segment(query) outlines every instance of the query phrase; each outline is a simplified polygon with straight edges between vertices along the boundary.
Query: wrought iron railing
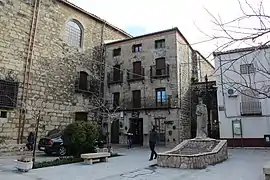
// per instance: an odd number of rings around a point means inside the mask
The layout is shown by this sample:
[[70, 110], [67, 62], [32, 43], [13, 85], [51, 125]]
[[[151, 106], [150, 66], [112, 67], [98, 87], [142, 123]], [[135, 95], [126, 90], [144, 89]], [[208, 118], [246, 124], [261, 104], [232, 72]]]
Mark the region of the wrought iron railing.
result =
[[113, 100], [108, 100], [107, 103], [107, 107], [111, 110], [116, 109], [123, 110], [127, 110], [146, 109], [167, 109], [172, 107], [171, 102], [171, 96], [166, 96], [165, 98], [161, 99], [158, 100], [156, 97], [147, 97], [139, 99], [137, 99], [135, 98], [134, 100], [130, 99], [125, 99], [119, 102], [121, 103], [118, 104], [116, 106], [114, 102], [113, 104]]
[[157, 66], [155, 65], [151, 66], [150, 69], [150, 77], [153, 78], [157, 78], [168, 77], [170, 76], [169, 65], [168, 63], [164, 68], [157, 68]]
[[253, 102], [241, 102], [240, 105], [241, 115], [261, 115], [262, 113], [261, 102], [256, 102], [257, 101]]

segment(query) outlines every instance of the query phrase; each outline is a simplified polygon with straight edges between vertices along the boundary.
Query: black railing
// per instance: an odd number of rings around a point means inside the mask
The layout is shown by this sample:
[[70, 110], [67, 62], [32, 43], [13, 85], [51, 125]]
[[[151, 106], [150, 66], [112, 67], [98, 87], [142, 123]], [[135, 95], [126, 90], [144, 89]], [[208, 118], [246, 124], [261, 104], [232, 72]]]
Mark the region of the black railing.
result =
[[242, 115], [261, 115], [262, 113], [261, 102], [244, 102], [240, 103], [241, 116]]
[[15, 108], [17, 104], [18, 91], [19, 83], [17, 82], [12, 81], [0, 80], [0, 107], [3, 108]]
[[151, 66], [150, 69], [150, 77], [153, 78], [158, 78], [169, 77], [170, 73], [169, 72], [169, 64], [168, 64], [163, 68], [157, 68], [157, 66], [155, 65]]
[[134, 100], [130, 99], [126, 99], [122, 100], [120, 100], [119, 104], [117, 101], [117, 103], [112, 100], [107, 100], [106, 103], [106, 107], [110, 110], [120, 110], [118, 111], [125, 110], [130, 110], [157, 109], [168, 109], [172, 107], [172, 100], [171, 96], [167, 96], [163, 99], [158, 99], [155, 97], [151, 97], [139, 98], [141, 99], [134, 98]]
[[123, 83], [123, 73], [122, 72], [116, 73], [110, 72], [112, 73], [108, 73], [107, 76], [107, 80], [108, 84], [112, 84]]
[[144, 80], [144, 74], [145, 76], [144, 72], [144, 68], [142, 67], [141, 66], [140, 73], [136, 72], [133, 71], [135, 70], [128, 70], [127, 73], [127, 81], [132, 82], [130, 81], [135, 81]]

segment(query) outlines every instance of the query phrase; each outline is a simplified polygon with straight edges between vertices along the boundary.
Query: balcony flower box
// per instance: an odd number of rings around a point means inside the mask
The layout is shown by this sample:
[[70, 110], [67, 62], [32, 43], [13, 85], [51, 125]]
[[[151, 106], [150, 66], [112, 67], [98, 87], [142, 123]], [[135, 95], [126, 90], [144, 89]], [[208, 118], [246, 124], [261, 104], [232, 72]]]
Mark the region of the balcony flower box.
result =
[[30, 158], [22, 157], [22, 158], [15, 160], [15, 168], [20, 171], [23, 172], [27, 172], [33, 168], [33, 163], [32, 158]]

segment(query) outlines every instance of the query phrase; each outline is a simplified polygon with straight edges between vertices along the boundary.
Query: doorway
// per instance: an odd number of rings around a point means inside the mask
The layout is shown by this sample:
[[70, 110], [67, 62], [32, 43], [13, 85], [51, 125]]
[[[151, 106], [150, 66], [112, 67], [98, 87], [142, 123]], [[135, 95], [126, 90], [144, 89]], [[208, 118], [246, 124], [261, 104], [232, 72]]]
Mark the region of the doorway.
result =
[[111, 143], [114, 144], [119, 144], [119, 120], [115, 120], [115, 122], [114, 120], [111, 126]]
[[160, 145], [165, 145], [165, 131], [166, 133], [165, 128], [165, 118], [155, 118], [155, 125], [158, 135], [158, 140], [157, 144]]
[[141, 118], [130, 118], [130, 128], [133, 134], [133, 144], [138, 145], [144, 146], [143, 145], [143, 119]]

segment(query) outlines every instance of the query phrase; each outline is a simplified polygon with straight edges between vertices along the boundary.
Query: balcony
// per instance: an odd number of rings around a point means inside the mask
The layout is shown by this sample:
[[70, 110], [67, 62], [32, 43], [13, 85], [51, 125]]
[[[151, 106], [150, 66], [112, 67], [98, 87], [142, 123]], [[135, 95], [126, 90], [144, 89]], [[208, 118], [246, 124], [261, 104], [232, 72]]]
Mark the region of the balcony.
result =
[[157, 101], [156, 97], [147, 97], [139, 99], [129, 100], [125, 100], [123, 106], [122, 106], [125, 110], [129, 110], [152, 109], [166, 109], [171, 108], [171, 96], [168, 96], [162, 100]]
[[127, 81], [130, 82], [144, 80], [144, 74], [145, 76], [144, 70], [145, 69], [141, 67], [140, 72], [139, 70], [139, 74], [138, 72], [134, 72], [133, 68], [132, 70], [128, 70], [127, 73]]
[[241, 115], [246, 116], [258, 115], [262, 115], [262, 113], [261, 102], [256, 102], [256, 101], [254, 102], [244, 102], [240, 103], [240, 107]]
[[123, 72], [115, 73], [111, 72], [113, 73], [108, 73], [107, 75], [107, 79], [108, 85], [115, 84], [119, 84], [123, 83]]
[[157, 78], [155, 79], [160, 78], [164, 78], [169, 77], [169, 64], [168, 64], [163, 68], [157, 68], [157, 66], [155, 65], [151, 66], [150, 69], [150, 77], [153, 78]]

